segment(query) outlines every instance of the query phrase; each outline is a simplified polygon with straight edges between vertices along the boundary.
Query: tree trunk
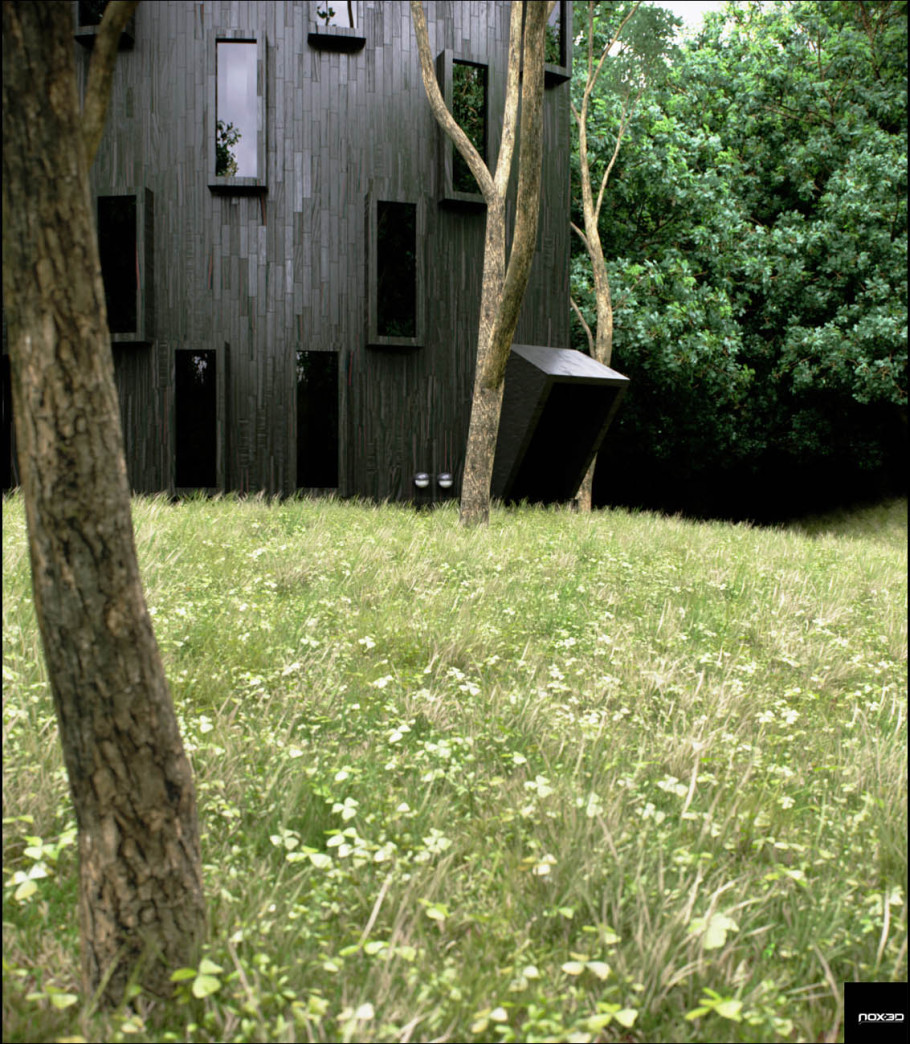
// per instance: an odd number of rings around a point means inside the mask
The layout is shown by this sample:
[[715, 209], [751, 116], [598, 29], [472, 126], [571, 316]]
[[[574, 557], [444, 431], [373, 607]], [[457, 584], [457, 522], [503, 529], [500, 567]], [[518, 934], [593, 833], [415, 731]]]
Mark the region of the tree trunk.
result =
[[499, 308], [505, 274], [505, 209], [502, 200], [488, 201], [482, 281], [482, 291], [477, 354], [469, 429], [466, 447], [459, 516], [462, 525], [487, 524], [489, 519], [490, 493], [495, 452], [504, 388], [504, 384], [491, 388], [485, 386], [484, 377], [490, 356], [496, 315]]
[[[502, 136], [495, 178], [445, 106], [436, 79], [421, 0], [410, 0], [425, 90], [434, 116], [467, 163], [478, 183], [487, 205], [484, 260], [475, 380], [461, 494], [460, 521], [463, 526], [488, 523], [493, 469], [504, 388], [504, 374], [529, 276], [536, 242], [542, 169], [543, 109], [545, 29], [553, 3], [512, 4], [507, 85]], [[522, 68], [518, 190], [515, 230], [506, 268], [505, 235], [505, 198], [509, 180], [518, 114], [519, 68]]]
[[[613, 312], [610, 285], [598, 234], [594, 240], [600, 264], [592, 252], [592, 268], [595, 286], [597, 321], [592, 355], [598, 361], [609, 367], [612, 354], [613, 330]], [[596, 454], [575, 497], [576, 509], [583, 512], [591, 512], [593, 503], [593, 482], [598, 459]]]
[[[581, 185], [584, 232], [581, 236], [591, 262], [596, 304], [597, 319], [591, 355], [600, 363], [609, 367], [611, 361], [614, 329], [614, 318], [611, 292], [599, 230], [599, 215], [604, 192], [617, 157], [629, 114], [625, 106], [618, 131], [616, 146], [604, 172], [596, 202], [594, 198], [587, 139], [587, 116], [590, 97], [606, 58], [640, 5], [636, 3], [624, 16], [616, 32], [604, 48], [596, 65], [593, 51], [594, 29], [594, 3], [588, 2], [588, 38], [587, 71], [581, 109], [572, 108], [579, 135], [579, 164]], [[591, 511], [593, 483], [597, 460], [595, 456], [575, 498], [576, 510]]]
[[37, 615], [78, 827], [83, 981], [88, 993], [102, 987], [102, 1002], [119, 1004], [130, 974], [153, 995], [169, 995], [171, 970], [192, 963], [206, 924], [194, 786], [142, 591], [134, 544], [119, 412], [77, 96], [70, 4], [3, 2], [3, 285], [12, 365], [14, 413]]

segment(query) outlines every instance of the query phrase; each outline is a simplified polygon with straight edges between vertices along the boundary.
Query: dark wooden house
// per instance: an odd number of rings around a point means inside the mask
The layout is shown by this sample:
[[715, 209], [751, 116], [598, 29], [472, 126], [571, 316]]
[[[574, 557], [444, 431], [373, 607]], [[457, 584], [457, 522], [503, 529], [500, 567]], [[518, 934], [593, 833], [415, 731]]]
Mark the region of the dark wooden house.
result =
[[[334, 489], [341, 495], [398, 499], [458, 496], [473, 383], [485, 213], [472, 178], [437, 126], [424, 93], [408, 2], [404, 0], [307, 2], [303, 0], [160, 0], [141, 4], [121, 43], [107, 125], [91, 176], [130, 479], [135, 491], [228, 490], [289, 494], [299, 489]], [[551, 19], [545, 103], [545, 148], [539, 241], [516, 343], [568, 348], [570, 4], [562, 0]], [[495, 162], [506, 80], [509, 3], [480, 0], [425, 0], [431, 42], [446, 99], [491, 166]], [[101, 3], [72, 3], [78, 72], [84, 86]], [[421, 492], [412, 481], [422, 471], [431, 479]], [[444, 472], [455, 478], [449, 490], [437, 483]]]

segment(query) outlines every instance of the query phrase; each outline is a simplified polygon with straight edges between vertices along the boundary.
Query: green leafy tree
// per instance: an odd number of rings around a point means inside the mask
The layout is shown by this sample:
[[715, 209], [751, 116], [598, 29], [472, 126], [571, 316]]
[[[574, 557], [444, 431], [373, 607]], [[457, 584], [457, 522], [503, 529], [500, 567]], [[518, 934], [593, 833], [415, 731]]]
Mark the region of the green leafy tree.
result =
[[[680, 22], [661, 10], [635, 2], [600, 3], [590, 0], [582, 11], [580, 3], [576, 9], [577, 33], [586, 61], [584, 79], [576, 73], [571, 109], [574, 120], [576, 176], [573, 180], [576, 191], [576, 206], [581, 212], [581, 224], [571, 223], [583, 245], [589, 261], [589, 280], [578, 279], [574, 286], [593, 292], [595, 317], [590, 324], [573, 296], [570, 303], [587, 337], [589, 353], [605, 366], [611, 363], [614, 322], [612, 294], [600, 232], [599, 219], [609, 180], [630, 120], [649, 82], [665, 71], [664, 56], [669, 50], [673, 27]], [[575, 500], [582, 510], [590, 510], [596, 459], [591, 465]]]
[[[613, 358], [634, 381], [617, 427], [617, 448], [690, 486], [700, 478], [715, 483], [718, 472], [831, 475], [849, 473], [883, 474], [906, 432], [906, 5], [902, 3], [727, 4], [675, 58], [667, 82], [645, 98], [631, 120], [611, 178], [609, 205], [600, 213], [600, 233], [610, 247], [607, 265], [617, 311]], [[585, 273], [577, 258], [573, 262], [573, 292], [584, 302]]]

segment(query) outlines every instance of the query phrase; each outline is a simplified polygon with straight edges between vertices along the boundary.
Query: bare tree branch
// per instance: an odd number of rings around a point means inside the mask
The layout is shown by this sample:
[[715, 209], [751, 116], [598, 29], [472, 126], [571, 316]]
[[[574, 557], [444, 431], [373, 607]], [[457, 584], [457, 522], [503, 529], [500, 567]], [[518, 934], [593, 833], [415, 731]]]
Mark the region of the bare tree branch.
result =
[[570, 304], [583, 328], [587, 338], [589, 347], [589, 354], [593, 359], [594, 355], [594, 338], [590, 327], [584, 318], [574, 298], [570, 294]]
[[587, 237], [582, 229], [573, 222], [570, 221], [570, 225], [571, 229], [575, 231], [580, 238], [586, 249], [588, 249], [588, 241]]

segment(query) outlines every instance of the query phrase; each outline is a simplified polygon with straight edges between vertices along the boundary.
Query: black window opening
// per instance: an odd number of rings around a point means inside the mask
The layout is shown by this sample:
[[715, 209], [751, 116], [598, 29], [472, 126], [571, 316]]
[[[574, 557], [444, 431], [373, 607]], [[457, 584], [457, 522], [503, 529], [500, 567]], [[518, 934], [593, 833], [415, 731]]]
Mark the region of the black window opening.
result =
[[568, 8], [565, 0], [558, 0], [549, 16], [545, 36], [545, 82], [551, 87], [569, 80], [571, 73], [571, 49], [569, 42]]
[[259, 105], [257, 95], [257, 74], [258, 46], [255, 41], [219, 40], [216, 46], [216, 112], [215, 177], [258, 178], [258, 125]]
[[138, 332], [138, 316], [139, 272], [136, 201], [136, 195], [102, 196], [98, 198], [98, 239], [108, 323], [111, 334], [134, 333]]
[[560, 66], [564, 65], [563, 38], [563, 17], [562, 5], [557, 2], [549, 16], [546, 28], [545, 47], [545, 63]]
[[377, 201], [376, 230], [377, 333], [380, 337], [401, 338], [417, 338], [417, 204]]
[[[452, 114], [486, 164], [487, 157], [487, 66], [455, 60], [452, 66]], [[453, 188], [456, 192], [477, 193], [479, 189], [475, 178], [463, 157], [457, 149], [453, 149]]]
[[316, 5], [316, 20], [319, 25], [353, 29], [357, 28], [355, 6], [354, 0], [319, 0]]
[[[91, 49], [94, 45], [94, 41], [108, 4], [108, 0], [78, 0], [77, 7], [77, 25], [75, 36], [81, 46]], [[121, 34], [118, 44], [118, 50], [131, 50], [134, 45], [134, 25], [135, 15], [132, 15]]]
[[175, 354], [175, 381], [176, 441], [175, 486], [182, 488], [211, 488], [217, 486], [217, 419], [216, 352], [212, 350], [203, 351], [177, 350]]
[[99, 25], [103, 17], [105, 9], [108, 5], [108, 0], [79, 0], [78, 5], [78, 22], [81, 27]]
[[338, 388], [338, 354], [333, 351], [317, 351], [297, 350], [296, 355], [297, 438], [297, 488], [338, 488], [339, 425]]

